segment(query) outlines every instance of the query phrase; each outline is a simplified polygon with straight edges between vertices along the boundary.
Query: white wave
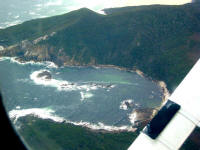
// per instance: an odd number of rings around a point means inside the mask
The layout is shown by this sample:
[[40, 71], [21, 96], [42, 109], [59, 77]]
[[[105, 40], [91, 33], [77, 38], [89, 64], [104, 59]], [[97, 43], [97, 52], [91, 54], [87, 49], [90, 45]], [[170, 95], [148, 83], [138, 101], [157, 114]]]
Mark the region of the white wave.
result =
[[[45, 71], [50, 72], [51, 71], [44, 69], [33, 72], [30, 76], [30, 78], [35, 84], [39, 85], [43, 85], [46, 86], [53, 87], [57, 88], [58, 91], [76, 91], [78, 90], [82, 92], [81, 95], [81, 101], [85, 99], [85, 98], [89, 98], [93, 96], [89, 91], [94, 90], [98, 90], [100, 88], [105, 88], [110, 89], [116, 87], [113, 85], [105, 85], [93, 83], [83, 84], [74, 83], [64, 80], [58, 80], [53, 78], [47, 79], [46, 76], [40, 77], [38, 77], [38, 75]], [[85, 92], [87, 93], [84, 93]]]
[[10, 57], [0, 57], [0, 61], [10, 60]]
[[35, 84], [40, 85], [48, 86], [57, 88], [59, 90], [63, 90], [67, 88], [72, 90], [75, 85], [69, 84], [69, 82], [68, 81], [58, 80], [51, 78], [53, 79], [46, 79], [46, 77], [38, 77], [39, 74], [45, 71], [49, 72], [50, 71], [43, 69], [45, 70], [41, 70], [33, 72], [30, 76], [30, 79], [34, 81]]
[[137, 120], [137, 112], [135, 110], [133, 113], [129, 114], [129, 119], [130, 121], [134, 126], [135, 122], [136, 118]]
[[136, 128], [134, 128], [130, 126], [124, 126], [126, 125], [122, 126], [118, 127], [119, 126], [112, 126], [106, 125], [100, 122], [96, 123], [98, 124], [94, 124], [87, 122], [82, 121], [78, 122], [68, 122], [73, 124], [74, 124], [74, 125], [86, 127], [94, 130], [104, 130], [112, 132], [117, 131], [127, 131], [132, 132], [136, 131]]
[[53, 62], [49, 61], [45, 61], [44, 64], [49, 68], [58, 68], [58, 66]]
[[77, 86], [77, 89], [82, 90], [90, 91], [91, 90], [97, 90], [97, 86], [87, 84], [83, 85]]
[[129, 107], [133, 107], [134, 103], [134, 100], [132, 99], [129, 99], [122, 101], [119, 108], [123, 110], [128, 110]]
[[9, 58], [12, 63], [16, 63], [20, 65], [25, 65], [29, 64], [34, 65], [43, 65], [45, 64], [41, 62], [29, 61], [23, 61], [23, 62], [16, 59], [19, 57], [8, 57], [8, 60]]
[[30, 109], [23, 109], [19, 110], [15, 109], [10, 111], [9, 113], [9, 117], [14, 120], [14, 123], [16, 123], [19, 118], [24, 117], [28, 115], [33, 115], [43, 119], [50, 119], [56, 122], [63, 122], [64, 120], [64, 118], [56, 116], [53, 113], [55, 112], [51, 109], [47, 108], [32, 108]]
[[93, 97], [93, 94], [92, 93], [84, 92], [81, 91], [80, 93], [81, 97], [81, 101], [85, 101], [83, 100]]
[[58, 123], [64, 122], [73, 124], [73, 125], [85, 127], [95, 130], [99, 130], [114, 131], [125, 131], [134, 132], [136, 129], [130, 126], [119, 126], [121, 127], [115, 126], [106, 125], [103, 123], [99, 122], [96, 124], [91, 123], [83, 121], [75, 122], [70, 121], [62, 117], [55, 115], [55, 111], [49, 108], [30, 108], [32, 109], [27, 109], [15, 110], [17, 109], [12, 110], [9, 112], [9, 116], [14, 122], [15, 125], [17, 121], [17, 120], [22, 117], [29, 116], [27, 115], [32, 115], [39, 118], [44, 119], [50, 119], [56, 122], [60, 122]]
[[45, 71], [49, 72], [51, 71], [47, 70], [43, 69], [43, 70], [36, 71], [34, 72], [30, 75], [30, 79], [34, 81], [35, 84], [40, 85], [46, 86], [53, 87], [57, 88], [58, 91], [69, 91], [80, 90], [84, 90], [88, 91], [92, 88], [89, 87], [89, 85], [77, 85], [76, 83], [72, 83], [68, 81], [64, 80], [59, 80], [51, 78], [52, 79], [46, 79], [45, 75], [44, 77], [38, 77], [39, 74]]
[[16, 63], [20, 65], [35, 65], [44, 66], [48, 68], [58, 68], [58, 67], [54, 62], [48, 61], [37, 62], [33, 61], [22, 61], [18, 60], [18, 57], [2, 57], [1, 56], [0, 61], [9, 60], [10, 60], [11, 63]]

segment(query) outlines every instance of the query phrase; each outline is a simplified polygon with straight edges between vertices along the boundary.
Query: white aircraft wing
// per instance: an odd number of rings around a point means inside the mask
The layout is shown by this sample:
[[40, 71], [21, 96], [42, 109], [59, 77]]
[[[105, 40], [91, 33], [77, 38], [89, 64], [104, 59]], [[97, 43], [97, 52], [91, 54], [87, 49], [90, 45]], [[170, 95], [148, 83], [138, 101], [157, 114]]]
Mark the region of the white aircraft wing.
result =
[[143, 130], [137, 138], [127, 150], [147, 150], [145, 149], [152, 150], [178, 150], [189, 136], [195, 128], [195, 127], [200, 125], [200, 59], [194, 66], [185, 78], [172, 94], [169, 99], [157, 114]]

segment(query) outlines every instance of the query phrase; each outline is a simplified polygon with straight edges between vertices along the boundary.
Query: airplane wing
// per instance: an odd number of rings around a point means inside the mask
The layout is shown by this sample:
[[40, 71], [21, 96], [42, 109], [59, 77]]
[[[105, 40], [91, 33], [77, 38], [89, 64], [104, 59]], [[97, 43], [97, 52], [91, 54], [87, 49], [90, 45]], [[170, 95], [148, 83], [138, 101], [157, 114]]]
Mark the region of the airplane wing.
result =
[[145, 149], [152, 150], [178, 150], [189, 136], [195, 128], [196, 126], [200, 126], [200, 60], [199, 60], [180, 84], [173, 93], [168, 100], [154, 118], [150, 121], [137, 138], [127, 150], [147, 150]]

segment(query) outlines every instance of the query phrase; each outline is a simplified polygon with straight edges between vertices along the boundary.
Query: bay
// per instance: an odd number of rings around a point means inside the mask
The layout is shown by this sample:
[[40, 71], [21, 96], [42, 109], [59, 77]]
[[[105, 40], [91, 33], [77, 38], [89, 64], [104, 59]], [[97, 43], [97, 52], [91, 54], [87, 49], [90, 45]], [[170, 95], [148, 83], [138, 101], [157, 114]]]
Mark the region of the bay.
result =
[[[35, 109], [51, 110], [53, 115], [74, 122], [81, 122], [79, 121], [88, 122], [94, 124], [102, 123], [106, 125], [115, 126], [131, 126], [132, 124], [129, 117], [133, 110], [139, 108], [155, 108], [159, 106], [162, 100], [163, 93], [161, 88], [156, 83], [133, 72], [121, 70], [114, 68], [83, 67], [57, 67], [50, 62], [38, 63], [31, 63], [21, 64], [13, 59], [9, 58], [5, 58], [0, 60], [0, 84], [5, 106], [8, 112], [14, 111], [18, 114], [34, 108]], [[39, 74], [44, 73], [45, 71], [47, 76], [39, 77]], [[46, 78], [49, 73], [49, 78]]]

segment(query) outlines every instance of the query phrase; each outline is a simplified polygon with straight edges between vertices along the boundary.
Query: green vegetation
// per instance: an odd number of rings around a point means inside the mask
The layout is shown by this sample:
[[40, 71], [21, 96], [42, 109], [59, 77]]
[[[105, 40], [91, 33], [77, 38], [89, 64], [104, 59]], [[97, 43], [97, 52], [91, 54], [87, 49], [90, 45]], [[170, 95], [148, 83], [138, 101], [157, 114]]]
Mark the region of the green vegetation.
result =
[[[31, 150], [126, 150], [136, 138], [139, 134], [139, 130], [143, 130], [141, 128], [136, 132], [116, 132], [96, 131], [66, 123], [57, 123], [53, 121], [46, 119], [47, 120], [37, 118], [32, 116], [27, 116], [19, 119], [21, 127], [18, 131], [25, 141]], [[200, 142], [199, 144], [200, 132], [200, 128], [196, 128], [195, 130], [183, 145], [180, 150], [190, 150], [192, 146], [192, 150], [199, 150]]]
[[[47, 47], [49, 54], [47, 58], [59, 64], [83, 65], [108, 64], [124, 67], [131, 69], [136, 68], [141, 70], [148, 76], [156, 80], [162, 80], [166, 82], [169, 90], [172, 91], [177, 86], [200, 56], [199, 48], [200, 48], [199, 40], [200, 36], [200, 9], [194, 4], [187, 4], [180, 6], [162, 6], [158, 5], [121, 8], [107, 10], [108, 15], [100, 15], [86, 8], [85, 8], [62, 15], [43, 19], [38, 19], [26, 22], [20, 25], [10, 27], [4, 30], [0, 30], [0, 40], [2, 45], [10, 45], [18, 43], [23, 40], [28, 39], [30, 41], [46, 34], [56, 32], [55, 35], [38, 43], [33, 47]], [[23, 55], [24, 51], [22, 51], [11, 55]]]
[[115, 133], [103, 131], [93, 131], [89, 129], [78, 126], [75, 126], [71, 124], [63, 123], [57, 123], [50, 120], [45, 120], [37, 118], [30, 116], [20, 118], [21, 129], [20, 127], [19, 132], [23, 137], [25, 141], [31, 149], [36, 150], [126, 150], [130, 145], [137, 135], [137, 133], [129, 132], [123, 132]]

